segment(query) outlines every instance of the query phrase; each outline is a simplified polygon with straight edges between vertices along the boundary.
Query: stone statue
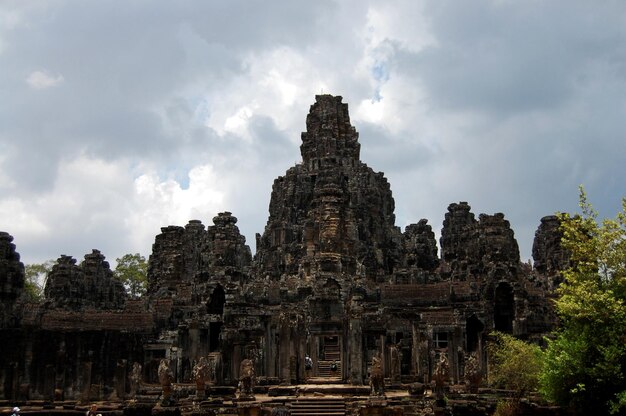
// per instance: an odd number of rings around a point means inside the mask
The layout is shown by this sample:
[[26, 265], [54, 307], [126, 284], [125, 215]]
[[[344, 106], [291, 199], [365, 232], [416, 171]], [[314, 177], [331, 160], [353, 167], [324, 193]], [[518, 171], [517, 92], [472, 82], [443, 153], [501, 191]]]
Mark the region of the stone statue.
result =
[[222, 357], [221, 353], [217, 352], [212, 352], [207, 357], [207, 363], [209, 371], [209, 385], [217, 385], [222, 382]]
[[205, 397], [206, 383], [209, 378], [210, 369], [205, 357], [200, 357], [199, 361], [194, 365], [192, 372], [192, 376], [196, 385], [196, 398], [202, 399]]
[[239, 391], [239, 398], [246, 398], [253, 399], [253, 388], [255, 384], [256, 380], [254, 365], [253, 361], [249, 359], [244, 359], [240, 364]]
[[478, 388], [482, 380], [483, 376], [478, 358], [476, 352], [472, 352], [466, 357], [465, 364], [465, 373], [464, 375], [466, 384], [470, 393], [478, 393]]
[[130, 394], [130, 399], [135, 399], [139, 389], [142, 379], [142, 367], [140, 363], [134, 362], [131, 372], [129, 376]]
[[370, 396], [384, 396], [384, 376], [382, 366], [382, 361], [380, 356], [374, 356], [372, 359], [369, 384], [370, 384]]
[[390, 370], [390, 378], [393, 383], [400, 383], [401, 367], [401, 354], [400, 349], [398, 345], [390, 345], [390, 359], [391, 363]]
[[126, 393], [127, 367], [127, 360], [123, 359], [117, 360], [114, 376], [114, 390], [111, 396], [113, 400], [124, 400]]
[[158, 368], [158, 375], [159, 383], [161, 384], [163, 392], [160, 404], [163, 406], [167, 406], [172, 405], [174, 401], [173, 401], [171, 397], [172, 389], [172, 382], [174, 377], [169, 365], [169, 360], [165, 359], [162, 359]]
[[441, 352], [438, 360], [435, 366], [433, 373], [433, 380], [435, 384], [435, 395], [437, 400], [443, 400], [445, 393], [445, 384], [448, 380], [449, 374], [449, 365], [447, 355], [446, 353]]

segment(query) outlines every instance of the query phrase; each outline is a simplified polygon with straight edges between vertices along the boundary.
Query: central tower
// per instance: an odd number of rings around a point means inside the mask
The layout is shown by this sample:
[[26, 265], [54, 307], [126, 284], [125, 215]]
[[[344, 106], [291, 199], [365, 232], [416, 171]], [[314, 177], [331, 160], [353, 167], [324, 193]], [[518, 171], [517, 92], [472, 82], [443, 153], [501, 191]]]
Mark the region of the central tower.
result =
[[384, 277], [391, 274], [398, 259], [401, 242], [401, 232], [394, 224], [394, 202], [389, 184], [382, 173], [377, 173], [359, 160], [360, 148], [357, 131], [350, 123], [348, 108], [340, 96], [318, 95], [306, 119], [307, 131], [302, 133], [301, 155], [303, 160], [274, 181], [269, 210], [269, 217], [263, 236], [257, 235], [257, 250], [255, 265], [258, 275], [280, 280], [295, 276], [305, 280], [317, 281], [332, 278], [345, 289], [343, 282], [350, 283], [383, 281]]

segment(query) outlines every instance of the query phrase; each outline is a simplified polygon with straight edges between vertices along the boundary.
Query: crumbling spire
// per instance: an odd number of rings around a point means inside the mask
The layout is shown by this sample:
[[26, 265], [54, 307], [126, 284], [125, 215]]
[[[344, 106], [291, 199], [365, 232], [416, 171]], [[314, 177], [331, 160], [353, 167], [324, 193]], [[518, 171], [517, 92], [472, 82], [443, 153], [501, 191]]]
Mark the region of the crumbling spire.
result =
[[358, 141], [358, 134], [350, 122], [347, 104], [342, 103], [342, 96], [316, 95], [316, 102], [311, 106], [306, 121], [307, 131], [301, 134], [302, 139], [301, 152], [305, 168], [314, 170], [337, 165], [352, 166], [359, 161], [360, 151], [360, 145]]

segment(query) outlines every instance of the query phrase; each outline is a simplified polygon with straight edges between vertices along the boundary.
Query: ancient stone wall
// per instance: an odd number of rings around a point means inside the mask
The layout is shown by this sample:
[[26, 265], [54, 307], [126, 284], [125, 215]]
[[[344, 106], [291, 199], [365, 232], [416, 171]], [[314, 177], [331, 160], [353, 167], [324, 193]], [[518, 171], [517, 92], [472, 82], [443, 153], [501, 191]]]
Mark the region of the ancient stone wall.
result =
[[544, 276], [548, 285], [551, 290], [555, 289], [562, 281], [561, 272], [569, 267], [569, 254], [561, 245], [562, 233], [559, 228], [559, 221], [557, 216], [552, 215], [541, 218], [541, 222], [536, 232], [532, 250], [532, 254], [534, 262], [534, 268], [540, 276]]
[[20, 261], [20, 256], [13, 241], [13, 237], [6, 232], [0, 231], [0, 328], [8, 326], [13, 324], [12, 319], [14, 304], [18, 297], [23, 293], [25, 281], [24, 272], [24, 266]]
[[51, 308], [59, 308], [73, 310], [80, 310], [88, 308], [107, 309], [119, 309], [123, 308], [127, 295], [121, 282], [114, 277], [109, 264], [98, 250], [94, 250], [89, 254], [85, 255], [83, 262], [77, 266], [76, 260], [70, 256], [62, 255], [53, 266], [48, 276], [44, 292], [46, 301]]
[[439, 274], [436, 271], [440, 263], [435, 235], [426, 219], [422, 219], [416, 224], [411, 224], [406, 227], [403, 236], [403, 248], [402, 265], [407, 271], [398, 270], [396, 273], [398, 283], [423, 283], [440, 280]]
[[191, 220], [185, 227], [175, 226], [162, 227], [161, 234], [156, 236], [153, 250], [148, 262], [148, 295], [152, 298], [167, 297], [175, 294], [179, 297], [188, 298], [191, 294], [184, 294], [184, 288], [208, 282], [227, 284], [231, 279], [239, 280], [244, 278], [252, 260], [250, 248], [245, 244], [245, 237], [241, 235], [236, 223], [238, 219], [229, 212], [222, 212], [213, 218], [214, 225], [207, 228], [198, 220]]

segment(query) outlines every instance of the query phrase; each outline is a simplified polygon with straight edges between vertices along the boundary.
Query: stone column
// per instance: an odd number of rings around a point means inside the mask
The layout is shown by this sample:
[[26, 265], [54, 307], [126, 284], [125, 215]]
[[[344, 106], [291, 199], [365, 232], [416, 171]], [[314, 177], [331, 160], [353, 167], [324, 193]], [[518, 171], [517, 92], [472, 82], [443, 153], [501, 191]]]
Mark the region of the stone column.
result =
[[11, 363], [11, 399], [16, 400], [19, 394], [19, 388], [20, 382], [19, 384], [20, 376], [20, 368], [19, 363]]
[[306, 335], [299, 337], [298, 350], [298, 357], [297, 355], [298, 363], [298, 382], [300, 383], [306, 379], [305, 374], [305, 366], [304, 364], [306, 352]]
[[454, 330], [449, 332], [448, 335], [449, 340], [448, 347], [449, 373], [449, 377], [453, 384], [457, 384], [458, 380], [458, 355], [457, 351], [458, 347], [458, 337], [457, 330], [460, 328], [455, 328]]
[[349, 374], [348, 374], [351, 384], [356, 385], [363, 385], [363, 344], [362, 321], [360, 318], [351, 318], [349, 322], [348, 360]]
[[89, 398], [91, 386], [91, 376], [92, 362], [85, 362], [81, 364], [80, 368], [79, 381], [79, 386], [80, 396], [79, 401], [83, 403], [89, 402]]
[[290, 333], [290, 328], [288, 322], [281, 322], [280, 326], [279, 353], [279, 378], [281, 382], [290, 383], [290, 376], [289, 359], [291, 350]]
[[126, 393], [127, 370], [126, 368], [127, 362], [125, 359], [121, 359], [117, 361], [117, 362], [114, 374], [114, 389], [115, 394], [119, 400], [124, 400]]
[[411, 375], [415, 377], [415, 376], [419, 376], [420, 370], [419, 362], [420, 358], [419, 353], [419, 335], [417, 327], [415, 321], [412, 324], [412, 329], [411, 358], [412, 356], [411, 365]]
[[[194, 322], [188, 331], [189, 344], [189, 350], [185, 352], [186, 356], [193, 360], [198, 360], [202, 356], [207, 356], [208, 350], [205, 346], [201, 341], [201, 331], [198, 326], [198, 323]], [[184, 383], [188, 380], [183, 380]]]
[[239, 372], [239, 368], [243, 357], [241, 353], [241, 349], [242, 349], [240, 344], [232, 344], [232, 352], [230, 366], [230, 380], [237, 382], [240, 376]]
[[270, 322], [265, 322], [265, 342], [261, 342], [261, 348], [263, 348], [263, 358], [264, 356], [263, 365], [263, 374], [268, 377], [272, 377], [272, 365], [273, 359], [271, 351], [272, 351], [273, 337], [270, 329], [271, 327]]
[[319, 335], [316, 335], [312, 337], [313, 343], [311, 352], [311, 356], [313, 363], [312, 376], [316, 378], [319, 374], [318, 368], [319, 364], [319, 347], [320, 349], [319, 340]]
[[52, 402], [54, 399], [54, 394], [56, 383], [56, 378], [55, 365], [51, 364], [46, 364], [44, 372], [44, 400]]
[[381, 368], [383, 376], [383, 378], [386, 373], [387, 375], [386, 368], [387, 368], [386, 364], [385, 355], [386, 357], [385, 350], [386, 337], [385, 335], [381, 335], [379, 339], [380, 343], [380, 347], [379, 352], [381, 360]]
[[22, 377], [19, 383], [19, 393], [17, 398], [20, 400], [27, 400], [30, 398], [31, 384], [30, 373], [31, 375], [31, 368], [33, 356], [33, 344], [32, 335], [28, 334], [25, 339], [24, 362], [24, 368], [23, 372]]

